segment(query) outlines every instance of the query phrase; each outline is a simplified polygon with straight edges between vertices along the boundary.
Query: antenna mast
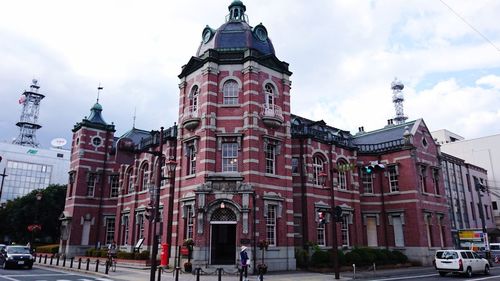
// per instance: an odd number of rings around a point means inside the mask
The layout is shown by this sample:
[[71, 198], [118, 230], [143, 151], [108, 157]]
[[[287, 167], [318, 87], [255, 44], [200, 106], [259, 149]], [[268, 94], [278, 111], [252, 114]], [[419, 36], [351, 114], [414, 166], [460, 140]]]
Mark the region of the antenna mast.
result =
[[39, 145], [36, 139], [36, 131], [42, 127], [42, 126], [38, 124], [38, 118], [39, 112], [40, 102], [45, 96], [42, 94], [38, 93], [39, 86], [37, 85], [38, 81], [35, 79], [33, 79], [29, 90], [24, 92], [18, 102], [23, 105], [20, 121], [15, 124], [20, 128], [20, 133], [18, 137], [12, 143], [24, 146], [38, 147]]
[[404, 97], [402, 91], [404, 88], [404, 84], [396, 78], [395, 78], [393, 82], [391, 84], [391, 88], [393, 91], [393, 95], [392, 99], [395, 107], [396, 115], [394, 119], [396, 125], [397, 124], [404, 124], [408, 117], [404, 115], [403, 105]]

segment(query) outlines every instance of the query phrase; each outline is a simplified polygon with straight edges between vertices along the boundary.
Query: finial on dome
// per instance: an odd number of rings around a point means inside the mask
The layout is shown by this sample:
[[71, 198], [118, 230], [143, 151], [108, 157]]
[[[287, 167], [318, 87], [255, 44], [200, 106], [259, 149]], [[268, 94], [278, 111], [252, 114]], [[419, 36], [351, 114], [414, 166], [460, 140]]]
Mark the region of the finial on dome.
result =
[[245, 16], [246, 7], [241, 0], [234, 0], [228, 7], [230, 13], [229, 16], [229, 21], [247, 21], [246, 14]]
[[100, 91], [103, 90], [103, 86], [102, 88], [101, 83], [99, 83], [99, 85], [97, 89], [98, 89], [97, 95], [97, 99], [96, 103], [99, 103]]

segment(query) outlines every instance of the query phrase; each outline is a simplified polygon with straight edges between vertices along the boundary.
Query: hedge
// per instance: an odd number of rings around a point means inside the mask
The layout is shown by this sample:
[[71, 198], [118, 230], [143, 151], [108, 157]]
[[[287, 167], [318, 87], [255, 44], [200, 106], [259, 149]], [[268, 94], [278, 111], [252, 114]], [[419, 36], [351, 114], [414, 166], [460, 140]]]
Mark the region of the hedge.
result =
[[48, 245], [40, 246], [36, 247], [36, 252], [39, 253], [48, 253], [55, 254], [59, 252], [59, 245], [57, 244], [52, 244]]
[[[403, 263], [408, 262], [408, 257], [399, 251], [390, 251], [386, 249], [362, 248], [355, 248], [345, 253], [339, 250], [337, 253], [338, 261], [339, 265], [349, 266], [355, 264], [358, 266], [366, 266], [371, 265], [374, 263], [381, 265]], [[310, 261], [315, 267], [327, 267], [331, 266], [333, 259], [333, 250], [324, 251], [316, 248], [311, 256]], [[307, 256], [307, 252], [301, 249], [296, 249], [297, 266], [302, 267], [307, 266], [309, 260]]]

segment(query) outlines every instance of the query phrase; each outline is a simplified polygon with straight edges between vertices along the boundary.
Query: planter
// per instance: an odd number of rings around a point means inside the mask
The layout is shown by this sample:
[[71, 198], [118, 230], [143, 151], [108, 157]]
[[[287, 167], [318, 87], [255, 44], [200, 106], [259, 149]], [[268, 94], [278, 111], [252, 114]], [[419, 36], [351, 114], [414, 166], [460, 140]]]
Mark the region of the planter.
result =
[[186, 262], [185, 264], [184, 262], [184, 271], [187, 272], [192, 272], [192, 264], [190, 262]]

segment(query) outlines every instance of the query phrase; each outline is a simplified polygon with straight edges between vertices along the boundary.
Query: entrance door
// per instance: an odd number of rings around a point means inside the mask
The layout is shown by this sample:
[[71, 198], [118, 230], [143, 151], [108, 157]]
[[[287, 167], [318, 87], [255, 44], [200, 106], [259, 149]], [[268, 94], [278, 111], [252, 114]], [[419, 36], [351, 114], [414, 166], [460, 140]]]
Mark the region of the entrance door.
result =
[[223, 265], [224, 264], [235, 264], [236, 254], [236, 224], [211, 224], [211, 264]]

